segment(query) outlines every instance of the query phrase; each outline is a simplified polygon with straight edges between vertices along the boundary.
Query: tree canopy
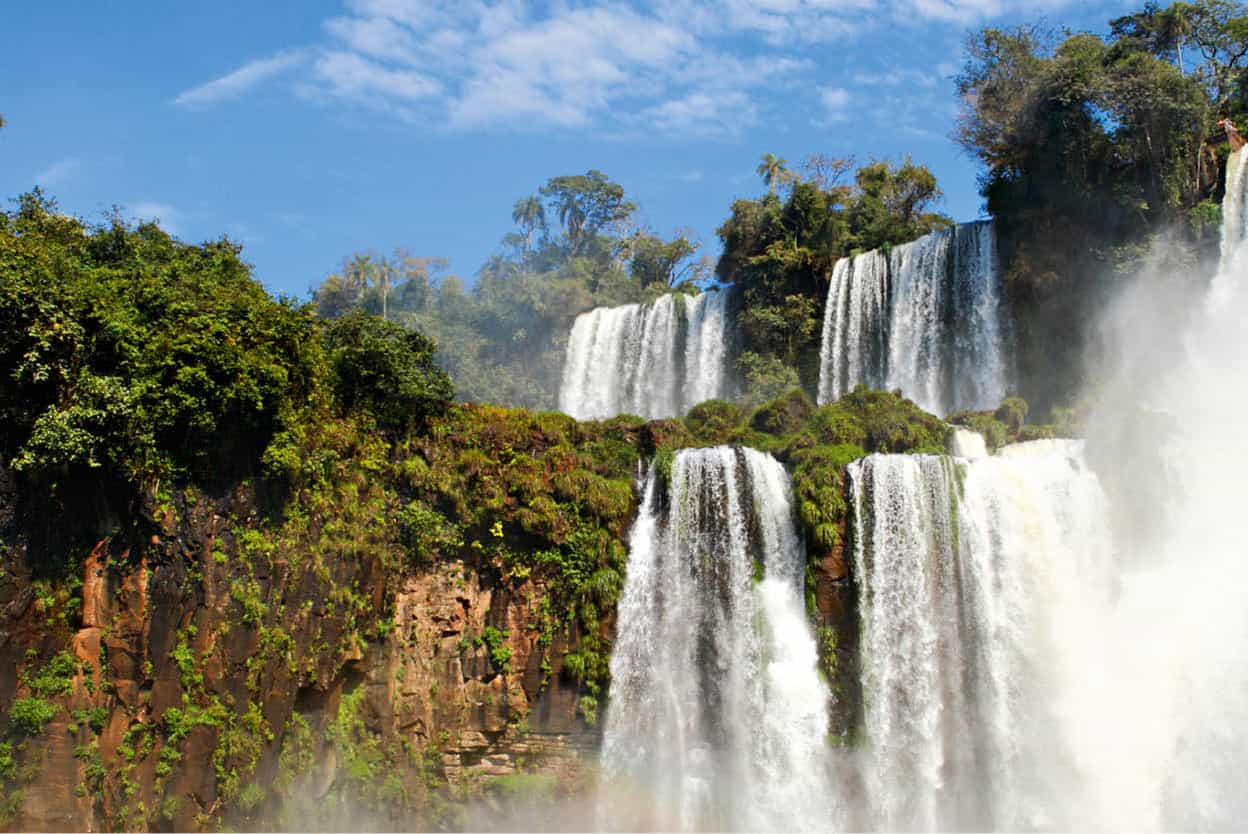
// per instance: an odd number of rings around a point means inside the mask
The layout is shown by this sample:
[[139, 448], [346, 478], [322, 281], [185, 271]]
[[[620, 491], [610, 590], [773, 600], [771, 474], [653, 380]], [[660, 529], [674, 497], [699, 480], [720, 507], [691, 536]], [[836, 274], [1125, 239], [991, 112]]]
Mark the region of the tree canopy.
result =
[[22, 197], [16, 210], [0, 215], [0, 456], [31, 476], [55, 478], [60, 473], [99, 470], [122, 479], [207, 472], [233, 459], [256, 459], [275, 433], [317, 409], [364, 407], [378, 409], [384, 423], [399, 423], [389, 411], [397, 408], [413, 418], [432, 413], [452, 395], [449, 380], [431, 363], [432, 343], [421, 335], [374, 324], [325, 328], [309, 306], [270, 297], [240, 258], [240, 247], [227, 239], [196, 246], [180, 243], [152, 223], [131, 227], [117, 216], [97, 229], [58, 212], [54, 204], [37, 191]]
[[[1238, 118], [1246, 112], [1244, 57], [1248, 47], [1248, 8], [1229, 0], [1199, 0], [1162, 7], [1154, 3], [1111, 21], [1107, 37], [1083, 33], [1056, 34], [1037, 26], [1010, 29], [984, 28], [968, 37], [966, 62], [957, 82], [962, 107], [954, 137], [983, 164], [981, 187], [997, 226], [1009, 297], [1019, 343], [1019, 368], [1028, 398], [1043, 404], [1068, 400], [1081, 385], [1082, 357], [1093, 321], [1116, 277], [1158, 235], [1167, 234], [1169, 255], [1181, 264], [1213, 255], [1221, 182], [1218, 117]], [[1173, 271], [1173, 275], [1192, 274], [1190, 267]]]

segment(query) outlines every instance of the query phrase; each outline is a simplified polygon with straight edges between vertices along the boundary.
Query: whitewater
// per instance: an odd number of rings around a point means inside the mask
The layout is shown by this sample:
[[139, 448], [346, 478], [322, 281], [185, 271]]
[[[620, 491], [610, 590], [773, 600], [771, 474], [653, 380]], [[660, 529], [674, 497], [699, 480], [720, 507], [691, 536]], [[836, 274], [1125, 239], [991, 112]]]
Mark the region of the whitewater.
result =
[[[850, 536], [859, 620], [860, 731], [849, 745], [827, 739], [828, 688], [816, 670], [816, 647], [802, 599], [804, 559], [785, 469], [760, 451], [722, 448], [678, 452], [666, 483], [652, 467], [632, 542], [612, 661], [613, 693], [604, 734], [604, 790], [599, 822], [606, 828], [705, 830], [1222, 830], [1248, 827], [1248, 573], [1241, 473], [1248, 470], [1248, 440], [1241, 415], [1248, 413], [1248, 264], [1242, 210], [1247, 179], [1238, 152], [1230, 163], [1221, 266], [1206, 295], [1168, 341], [1135, 325], [1154, 300], [1146, 282], [1107, 317], [1106, 339], [1115, 340], [1119, 366], [1104, 374], [1086, 440], [1039, 440], [988, 451], [981, 436], [953, 430], [948, 455], [870, 455], [849, 466]], [[844, 336], [878, 358], [887, 345], [860, 329]], [[868, 276], [882, 268], [875, 255], [843, 268]], [[865, 322], [884, 308], [869, 294]]]
[[600, 419], [626, 413], [654, 419], [683, 415], [694, 404], [724, 396], [728, 347], [727, 314], [728, 291], [706, 291], [697, 295], [667, 294], [651, 303], [596, 308], [576, 318], [569, 338], [559, 398], [560, 410], [578, 419]]

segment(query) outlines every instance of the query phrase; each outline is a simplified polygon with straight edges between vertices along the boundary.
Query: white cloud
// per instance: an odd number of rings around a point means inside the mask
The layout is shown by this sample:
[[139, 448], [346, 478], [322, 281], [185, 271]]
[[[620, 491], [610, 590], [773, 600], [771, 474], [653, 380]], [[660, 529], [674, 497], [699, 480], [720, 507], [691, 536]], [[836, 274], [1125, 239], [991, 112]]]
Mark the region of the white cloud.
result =
[[346, 99], [365, 101], [390, 98], [408, 101], [432, 97], [440, 92], [440, 85], [435, 81], [415, 71], [391, 69], [350, 52], [337, 51], [324, 54], [315, 61], [314, 76], [317, 81], [322, 82], [320, 89], [329, 95]]
[[476, 127], [518, 118], [538, 118], [560, 126], [583, 125], [621, 100], [645, 98], [662, 92], [669, 79], [696, 54], [696, 41], [688, 33], [626, 8], [605, 6], [597, 8], [574, 9], [523, 28], [503, 32], [476, 47], [474, 70], [450, 104], [451, 123], [457, 127]]
[[847, 121], [850, 115], [850, 108], [852, 97], [849, 91], [840, 87], [821, 87], [817, 89], [821, 112], [815, 123], [820, 126], [826, 126], [833, 123]]
[[691, 136], [731, 136], [758, 122], [756, 105], [744, 91], [733, 91], [712, 95], [702, 92], [693, 92], [681, 98], [668, 100], [640, 111], [639, 118], [641, 124], [670, 135]]
[[136, 222], [158, 222], [159, 226], [171, 235], [178, 235], [181, 215], [177, 209], [168, 204], [152, 201], [138, 201], [128, 205], [128, 215]]
[[360, 18], [344, 17], [328, 20], [325, 25], [327, 32], [340, 41], [347, 47], [361, 54], [378, 59], [409, 63], [416, 52], [417, 42], [409, 30], [386, 17]]
[[879, 73], [863, 72], [854, 73], [853, 80], [855, 84], [866, 86], [880, 86], [897, 87], [901, 86], [929, 88], [935, 87], [942, 78], [938, 68], [934, 71], [923, 71], [907, 68], [897, 67]]
[[[305, 99], [367, 107], [434, 128], [456, 130], [596, 130], [611, 135], [637, 135], [642, 132], [695, 136], [730, 136], [766, 117], [831, 55], [822, 44], [845, 43], [874, 34], [894, 40], [914, 37], [914, 25], [943, 25], [942, 32], [1006, 14], [1054, 9], [1072, 0], [552, 0], [346, 0], [341, 13], [323, 22], [326, 42], [252, 62], [223, 77], [178, 95], [176, 104], [199, 108], [237, 97], [278, 74], [297, 68], [296, 92]], [[852, 81], [861, 86], [933, 89], [947, 72], [940, 65], [930, 72], [908, 68], [859, 71]], [[822, 124], [845, 120], [849, 94], [843, 85], [818, 88]], [[836, 83], [851, 82], [848, 71]]]
[[81, 168], [81, 163], [77, 158], [69, 157], [56, 162], [35, 176], [34, 180], [37, 185], [46, 188], [54, 187], [62, 184]]
[[191, 109], [201, 108], [240, 97], [248, 91], [262, 83], [292, 69], [305, 60], [305, 54], [298, 50], [281, 52], [269, 58], [254, 60], [219, 78], [182, 92], [173, 100], [173, 104]]

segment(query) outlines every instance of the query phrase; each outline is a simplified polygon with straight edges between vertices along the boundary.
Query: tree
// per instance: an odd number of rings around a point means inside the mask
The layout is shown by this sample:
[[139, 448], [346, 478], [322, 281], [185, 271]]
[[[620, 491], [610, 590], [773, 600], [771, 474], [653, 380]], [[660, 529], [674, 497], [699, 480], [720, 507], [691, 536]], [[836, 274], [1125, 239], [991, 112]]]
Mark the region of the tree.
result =
[[1117, 44], [1129, 49], [1138, 49], [1168, 60], [1173, 59], [1177, 64], [1180, 73], [1184, 73], [1183, 52], [1185, 38], [1191, 34], [1190, 8], [1186, 3], [1178, 2], [1164, 8], [1150, 0], [1141, 11], [1120, 17], [1110, 21], [1111, 36]]
[[846, 212], [850, 227], [856, 231], [856, 248], [873, 249], [889, 243], [914, 239], [933, 229], [947, 225], [947, 219], [929, 211], [942, 195], [933, 173], [924, 166], [915, 165], [907, 156], [902, 164], [896, 167], [886, 162], [876, 162], [859, 169], [855, 177], [856, 193], [849, 203]]
[[624, 199], [624, 187], [611, 181], [601, 171], [591, 170], [584, 175], [553, 177], [539, 191], [558, 215], [565, 230], [568, 252], [574, 256], [585, 254], [589, 243], [601, 230], [627, 219], [636, 209], [635, 204]]
[[823, 153], [812, 153], [805, 157], [800, 167], [801, 172], [806, 178], [824, 191], [830, 192], [843, 187], [842, 181], [854, 167], [855, 161], [853, 157], [843, 158], [832, 157]]
[[0, 456], [31, 478], [83, 477], [128, 480], [214, 471], [232, 460], [253, 459], [290, 413], [317, 399], [323, 369], [312, 311], [272, 299], [252, 276], [238, 246], [227, 239], [192, 247], [174, 240], [153, 223], [132, 227], [119, 219], [94, 230], [56, 211], [54, 205], [35, 192], [22, 198], [16, 213], [0, 215]]
[[775, 193], [778, 187], [784, 183], [788, 177], [787, 160], [777, 157], [771, 153], [763, 154], [762, 160], [756, 170], [768, 188], [769, 193]]
[[1204, 59], [1203, 77], [1213, 98], [1215, 108], [1220, 109], [1228, 102], [1232, 94], [1243, 82], [1242, 63], [1248, 55], [1248, 11], [1243, 4], [1229, 0], [1196, 0], [1181, 7], [1191, 41]]
[[324, 334], [333, 374], [337, 400], [346, 411], [367, 410], [375, 416], [379, 426], [396, 429], [420, 424], [444, 412], [455, 393], [450, 378], [433, 363], [435, 343], [423, 334], [357, 311], [331, 322]]
[[522, 229], [523, 241], [522, 254], [526, 261], [530, 250], [533, 233], [539, 228], [545, 231], [546, 225], [545, 210], [537, 196], [528, 196], [517, 201], [513, 209], [512, 218]]
[[696, 265], [692, 258], [700, 247], [686, 235], [679, 235], [674, 239], [666, 242], [654, 235], [639, 231], [627, 240], [630, 273], [639, 283], [642, 288], [658, 285], [665, 287], [676, 286], [691, 275]]

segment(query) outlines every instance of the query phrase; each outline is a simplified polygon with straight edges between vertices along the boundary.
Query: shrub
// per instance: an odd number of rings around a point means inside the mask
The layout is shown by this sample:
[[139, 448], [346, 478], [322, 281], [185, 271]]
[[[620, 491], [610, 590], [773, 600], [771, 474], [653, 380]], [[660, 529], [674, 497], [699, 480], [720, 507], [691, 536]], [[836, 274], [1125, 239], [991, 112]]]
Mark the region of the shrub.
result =
[[751, 427], [757, 431], [775, 435], [785, 435], [795, 432], [805, 424], [814, 410], [814, 405], [802, 389], [792, 389], [758, 408], [753, 415], [750, 422]]
[[710, 400], [694, 406], [688, 413], [684, 419], [685, 426], [700, 442], [713, 444], [722, 442], [739, 427], [743, 419], [743, 413], [741, 407], [735, 404], [720, 400]]
[[1004, 424], [1010, 433], [1017, 434], [1022, 428], [1028, 415], [1029, 407], [1025, 400], [1019, 397], [1009, 397], [1003, 401], [994, 414], [995, 419]]
[[17, 733], [29, 736], [36, 736], [43, 733], [47, 725], [56, 715], [59, 708], [54, 704], [37, 697], [29, 697], [15, 700], [10, 709], [10, 726]]
[[368, 410], [374, 414], [379, 425], [395, 429], [414, 424], [421, 424], [428, 419], [444, 413], [455, 392], [448, 376], [433, 363], [435, 343], [424, 335], [365, 313], [355, 312], [334, 321], [328, 326], [326, 337], [338, 400], [345, 410]]

